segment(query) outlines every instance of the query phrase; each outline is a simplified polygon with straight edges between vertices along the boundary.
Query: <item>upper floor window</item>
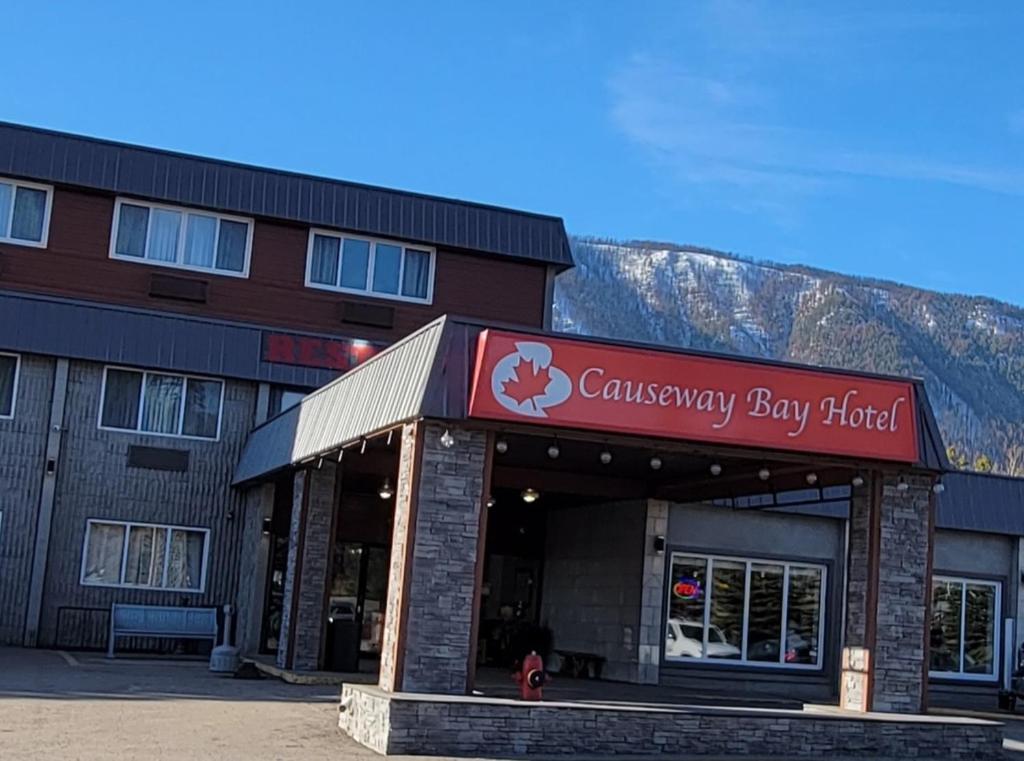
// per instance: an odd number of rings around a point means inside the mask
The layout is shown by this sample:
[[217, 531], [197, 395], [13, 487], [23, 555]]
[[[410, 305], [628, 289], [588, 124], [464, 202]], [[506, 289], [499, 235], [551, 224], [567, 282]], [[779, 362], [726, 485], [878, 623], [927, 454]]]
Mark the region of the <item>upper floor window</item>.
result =
[[433, 249], [388, 241], [342, 235], [321, 230], [311, 230], [309, 243], [306, 282], [308, 286], [429, 304], [432, 297], [435, 255]]
[[15, 409], [20, 361], [18, 355], [0, 354], [0, 419], [13, 418]]
[[52, 194], [51, 187], [0, 178], [0, 241], [10, 242], [22, 245], [45, 247], [47, 243]]
[[189, 438], [215, 439], [219, 438], [224, 383], [220, 380], [110, 367], [105, 370], [100, 409], [100, 427], [110, 429]]
[[182, 208], [151, 204], [133, 200], [118, 199], [115, 206], [110, 256], [114, 258], [145, 261], [150, 264], [211, 272], [228, 275], [247, 277], [251, 246], [252, 220]]

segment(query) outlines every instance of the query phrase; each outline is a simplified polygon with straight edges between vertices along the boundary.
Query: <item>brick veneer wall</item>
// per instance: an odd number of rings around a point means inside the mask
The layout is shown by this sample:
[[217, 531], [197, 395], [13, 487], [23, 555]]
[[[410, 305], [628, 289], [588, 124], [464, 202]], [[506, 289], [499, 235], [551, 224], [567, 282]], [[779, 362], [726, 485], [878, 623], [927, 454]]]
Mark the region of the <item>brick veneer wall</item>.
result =
[[890, 474], [883, 478], [880, 511], [880, 546], [878, 575], [876, 641], [873, 657], [873, 711], [917, 712], [922, 709], [925, 690], [924, 638], [927, 630], [926, 615], [930, 582], [929, 578], [931, 489], [931, 476], [907, 476], [908, 490], [899, 492], [897, 476]]
[[324, 631], [325, 594], [333, 541], [332, 531], [338, 469], [335, 463], [324, 461], [320, 467], [309, 470], [305, 485], [309, 492], [307, 501], [295, 626], [292, 632], [294, 643], [292, 667], [297, 670], [317, 670], [320, 666], [321, 647]]
[[[389, 589], [388, 616], [384, 634], [385, 661], [382, 665], [381, 684], [387, 689], [421, 692], [462, 694], [467, 690], [477, 558], [484, 482], [486, 433], [449, 426], [455, 444], [447, 449], [440, 442], [445, 426], [421, 422], [416, 428], [416, 436], [422, 436], [419, 470], [412, 479], [407, 478], [413, 467], [405, 461], [415, 444], [403, 435], [399, 483], [390, 582], [399, 584]], [[401, 491], [409, 481], [416, 491], [414, 524], [410, 522], [410, 496]], [[404, 542], [412, 543], [410, 554]], [[405, 525], [404, 541], [399, 535]], [[409, 565], [399, 567], [406, 557]]]
[[902, 720], [865, 715], [786, 711], [728, 710], [631, 706], [626, 710], [584, 703], [535, 703], [462, 697], [428, 697], [393, 695], [370, 686], [344, 685], [338, 726], [360, 743], [380, 753], [477, 757], [586, 754], [595, 756], [640, 755], [741, 757], [868, 758], [994, 759], [1002, 757], [1002, 725], [993, 722], [931, 717]]

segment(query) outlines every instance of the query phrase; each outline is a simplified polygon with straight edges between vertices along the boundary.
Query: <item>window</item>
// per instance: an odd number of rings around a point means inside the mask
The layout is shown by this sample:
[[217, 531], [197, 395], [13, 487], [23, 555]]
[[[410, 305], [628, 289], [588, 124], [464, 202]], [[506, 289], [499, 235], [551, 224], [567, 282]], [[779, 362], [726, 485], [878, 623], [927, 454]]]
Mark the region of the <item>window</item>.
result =
[[344, 236], [326, 231], [313, 230], [310, 234], [307, 269], [307, 286], [373, 295], [392, 299], [430, 303], [432, 296], [434, 250], [392, 242]]
[[276, 386], [271, 389], [268, 416], [272, 417], [286, 410], [299, 403], [310, 391], [293, 387], [289, 388]]
[[998, 676], [997, 664], [1001, 587], [997, 582], [960, 578], [935, 576], [932, 581], [931, 623], [930, 630], [930, 676], [966, 679], [996, 680]]
[[217, 439], [219, 434], [223, 392], [223, 381], [211, 379], [109, 367], [105, 371], [100, 408], [100, 427], [159, 435], [208, 439]]
[[20, 358], [16, 355], [0, 354], [0, 419], [9, 419], [14, 417], [20, 365]]
[[154, 588], [174, 591], [203, 592], [205, 585], [209, 529], [112, 521], [87, 520], [80, 582], [85, 585]]
[[139, 201], [118, 199], [115, 205], [110, 254], [112, 258], [141, 261], [153, 264], [243, 277], [247, 276], [251, 245], [252, 220], [176, 207], [160, 206]]
[[0, 178], [0, 241], [40, 247], [45, 247], [47, 243], [52, 194], [51, 187]]
[[820, 669], [824, 627], [824, 596], [826, 569], [822, 566], [800, 563], [673, 553], [671, 559], [665, 644], [665, 660], [681, 662], [698, 660], [709, 663], [725, 662], [761, 666]]

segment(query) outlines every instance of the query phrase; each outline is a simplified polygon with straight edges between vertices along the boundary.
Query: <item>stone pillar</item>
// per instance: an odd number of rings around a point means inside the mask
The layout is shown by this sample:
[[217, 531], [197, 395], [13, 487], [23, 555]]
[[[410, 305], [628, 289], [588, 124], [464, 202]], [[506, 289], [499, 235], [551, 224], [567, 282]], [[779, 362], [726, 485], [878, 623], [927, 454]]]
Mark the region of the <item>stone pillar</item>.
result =
[[468, 691], [472, 649], [473, 609], [475, 604], [487, 452], [486, 433], [448, 426], [454, 445], [446, 449], [441, 443], [444, 425], [423, 422], [403, 428], [396, 497], [393, 542], [379, 684], [383, 690], [464, 695]]
[[841, 706], [853, 710], [910, 713], [923, 711], [927, 676], [926, 661], [927, 612], [929, 600], [932, 520], [931, 476], [905, 476], [908, 489], [899, 490], [897, 473], [874, 474], [870, 485], [856, 491], [851, 503], [845, 642], [842, 667]]
[[268, 568], [270, 537], [262, 532], [264, 519], [271, 519], [273, 514], [275, 488], [273, 483], [266, 483], [251, 489], [245, 494], [243, 506], [243, 546], [240, 568], [238, 603], [237, 645], [242, 653], [253, 654], [258, 652], [262, 627]]
[[647, 499], [646, 504], [646, 523], [643, 553], [644, 553], [638, 651], [638, 665], [637, 682], [644, 684], [658, 684], [661, 652], [665, 634], [664, 630], [663, 613], [665, 606], [664, 581], [665, 577], [666, 555], [664, 548], [659, 552], [655, 548], [656, 537], [667, 537], [669, 503], [662, 500]]
[[283, 604], [283, 611], [277, 658], [278, 667], [299, 670], [316, 670], [321, 666], [327, 577], [333, 543], [333, 518], [335, 507], [337, 463], [323, 461], [320, 466], [297, 472], [295, 476], [288, 559]]

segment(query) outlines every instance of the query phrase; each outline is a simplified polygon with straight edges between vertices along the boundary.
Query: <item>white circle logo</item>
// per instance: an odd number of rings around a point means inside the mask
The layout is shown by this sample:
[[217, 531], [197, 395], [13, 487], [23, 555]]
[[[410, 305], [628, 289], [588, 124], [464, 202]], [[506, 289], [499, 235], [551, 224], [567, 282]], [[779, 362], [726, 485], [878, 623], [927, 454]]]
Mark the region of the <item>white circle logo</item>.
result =
[[501, 358], [496, 364], [492, 373], [491, 386], [494, 397], [505, 409], [527, 417], [547, 417], [546, 409], [564, 403], [571, 395], [572, 383], [565, 372], [551, 364], [552, 352], [549, 346], [539, 342], [518, 341], [514, 344], [517, 350]]

